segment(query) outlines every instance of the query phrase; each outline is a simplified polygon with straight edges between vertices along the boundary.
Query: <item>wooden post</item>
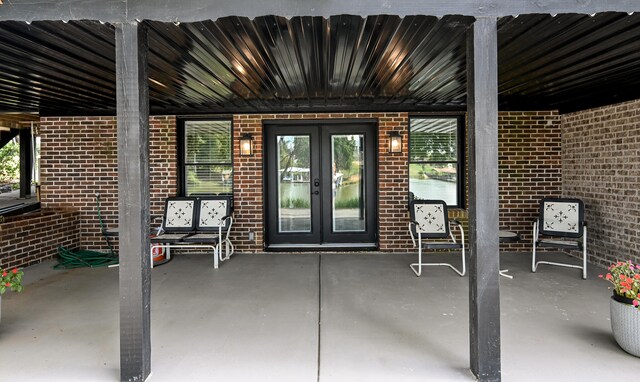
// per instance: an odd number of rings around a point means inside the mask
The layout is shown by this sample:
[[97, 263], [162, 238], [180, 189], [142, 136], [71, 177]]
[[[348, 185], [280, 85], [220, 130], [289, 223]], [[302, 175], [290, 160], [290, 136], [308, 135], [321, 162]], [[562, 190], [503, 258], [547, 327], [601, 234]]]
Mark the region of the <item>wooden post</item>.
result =
[[20, 161], [19, 165], [20, 169], [20, 193], [19, 191], [20, 198], [28, 198], [31, 194], [31, 187], [33, 163], [32, 136], [31, 131], [28, 129], [22, 128], [19, 133], [20, 149]]
[[148, 46], [146, 29], [136, 22], [116, 24], [116, 52], [118, 176], [119, 226], [119, 255], [120, 263], [119, 274], [120, 296], [120, 364], [122, 381], [144, 381], [150, 374], [151, 345], [150, 340], [150, 262], [149, 215], [149, 110], [147, 62]]
[[467, 44], [467, 65], [469, 128], [469, 193], [470, 203], [469, 214], [470, 246], [470, 340], [471, 370], [479, 381], [501, 381], [499, 271], [498, 184], [498, 121], [497, 72], [497, 19], [493, 17], [479, 17], [469, 30]]

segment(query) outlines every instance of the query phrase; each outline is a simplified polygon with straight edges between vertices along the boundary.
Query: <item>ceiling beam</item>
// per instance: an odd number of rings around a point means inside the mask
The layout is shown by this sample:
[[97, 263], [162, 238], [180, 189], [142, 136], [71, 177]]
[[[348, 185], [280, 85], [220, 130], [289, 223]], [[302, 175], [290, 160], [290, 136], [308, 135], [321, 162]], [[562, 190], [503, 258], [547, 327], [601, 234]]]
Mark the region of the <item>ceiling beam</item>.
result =
[[570, 13], [591, 14], [603, 12], [640, 12], [640, 2], [636, 0], [475, 0], [458, 1], [444, 0], [355, 0], [351, 1], [333, 0], [322, 1], [312, 0], [280, 0], [266, 1], [244, 0], [220, 0], [213, 2], [208, 0], [87, 0], [14, 0], [0, 2], [0, 21], [11, 20], [21, 21], [52, 20], [98, 20], [112, 23], [139, 20], [149, 20], [171, 22], [187, 22], [213, 20], [227, 16], [246, 16], [252, 18], [265, 15], [296, 16], [327, 16], [343, 14], [362, 15], [392, 14], [401, 16], [421, 14], [434, 16], [457, 15], [480, 17], [498, 17], [528, 14], [553, 14]]
[[12, 129], [30, 128], [32, 123], [39, 124], [39, 115], [35, 114], [13, 113], [7, 113], [5, 114], [0, 114], [0, 130], [5, 131]]

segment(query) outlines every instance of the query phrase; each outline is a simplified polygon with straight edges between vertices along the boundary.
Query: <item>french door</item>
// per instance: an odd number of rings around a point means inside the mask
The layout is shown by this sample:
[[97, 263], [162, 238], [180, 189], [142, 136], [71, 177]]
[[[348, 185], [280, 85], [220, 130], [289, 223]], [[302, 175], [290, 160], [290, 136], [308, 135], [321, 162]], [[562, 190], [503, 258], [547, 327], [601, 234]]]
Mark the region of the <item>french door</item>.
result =
[[298, 122], [294, 124], [265, 124], [265, 144], [266, 162], [265, 171], [267, 244], [269, 248], [376, 247], [377, 224], [376, 161], [376, 146], [375, 127], [374, 123], [306, 124]]

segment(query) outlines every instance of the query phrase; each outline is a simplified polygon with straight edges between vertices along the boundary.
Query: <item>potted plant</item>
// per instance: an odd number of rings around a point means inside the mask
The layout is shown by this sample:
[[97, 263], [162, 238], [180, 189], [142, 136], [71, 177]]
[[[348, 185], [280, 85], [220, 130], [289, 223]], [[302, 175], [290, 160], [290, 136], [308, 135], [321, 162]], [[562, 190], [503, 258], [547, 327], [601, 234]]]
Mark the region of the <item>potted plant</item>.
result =
[[0, 320], [1, 318], [1, 309], [2, 295], [9, 290], [19, 292], [23, 290], [22, 283], [23, 271], [16, 268], [11, 270], [7, 270], [0, 268]]
[[608, 274], [598, 276], [607, 280], [613, 285], [613, 295], [610, 301], [611, 324], [614, 337], [622, 349], [636, 357], [640, 357], [640, 265], [634, 265], [631, 261], [623, 262], [619, 261], [608, 268]]

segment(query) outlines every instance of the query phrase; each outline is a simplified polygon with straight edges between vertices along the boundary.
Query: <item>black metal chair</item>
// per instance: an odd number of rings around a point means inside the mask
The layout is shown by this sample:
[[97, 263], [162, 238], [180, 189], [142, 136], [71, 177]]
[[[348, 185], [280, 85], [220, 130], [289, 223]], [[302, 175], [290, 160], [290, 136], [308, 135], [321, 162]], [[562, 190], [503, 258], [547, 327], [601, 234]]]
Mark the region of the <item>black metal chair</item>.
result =
[[[409, 265], [416, 275], [421, 277], [422, 267], [427, 266], [446, 266], [452, 269], [460, 276], [464, 276], [466, 272], [464, 236], [464, 231], [461, 223], [455, 220], [448, 221], [448, 211], [446, 203], [441, 200], [414, 200], [411, 204], [409, 230], [414, 247], [415, 247], [417, 238], [418, 256], [418, 262]], [[461, 251], [461, 270], [448, 263], [426, 263], [422, 261], [423, 248], [429, 250], [452, 250]], [[461, 236], [460, 242], [457, 242], [450, 229], [451, 223], [459, 228]]]
[[[584, 205], [582, 201], [578, 199], [566, 198], [544, 198], [540, 203], [538, 220], [533, 225], [532, 272], [536, 272], [538, 265], [544, 264], [581, 269], [583, 279], [587, 279], [587, 228], [584, 219]], [[578, 265], [546, 261], [536, 261], [536, 252], [537, 248], [552, 248], [582, 251], [582, 266]]]

